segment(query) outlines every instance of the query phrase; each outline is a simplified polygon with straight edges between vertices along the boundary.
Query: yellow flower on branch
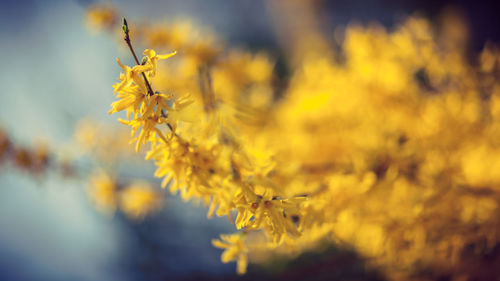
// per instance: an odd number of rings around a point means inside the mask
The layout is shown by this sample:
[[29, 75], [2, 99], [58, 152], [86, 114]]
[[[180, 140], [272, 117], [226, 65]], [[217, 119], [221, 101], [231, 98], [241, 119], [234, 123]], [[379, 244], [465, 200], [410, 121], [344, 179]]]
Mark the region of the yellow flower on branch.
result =
[[93, 32], [97, 32], [105, 29], [110, 30], [115, 26], [117, 18], [117, 13], [116, 9], [112, 6], [105, 4], [94, 4], [89, 7], [86, 14], [86, 19], [85, 17], [87, 27]]
[[157, 61], [162, 59], [166, 59], [171, 57], [175, 55], [176, 53], [176, 51], [173, 52], [168, 54], [162, 55], [157, 55], [155, 51], [151, 49], [147, 49], [144, 51], [144, 55], [148, 58], [148, 63], [150, 64], [152, 68], [149, 76], [153, 78], [156, 74], [157, 66]]
[[132, 126], [132, 135], [135, 135], [138, 130], [142, 127], [142, 129], [137, 137], [131, 140], [131, 142], [136, 141], [136, 152], [138, 152], [143, 144], [144, 144], [148, 141], [150, 137], [152, 132], [156, 133], [163, 141], [168, 142], [167, 138], [164, 135], [156, 126], [157, 124], [166, 123], [164, 118], [158, 115], [154, 115], [146, 118], [141, 117], [128, 121], [129, 120], [118, 119], [119, 122], [125, 125]]
[[146, 215], [154, 211], [158, 210], [161, 206], [163, 201], [161, 193], [154, 190], [147, 182], [137, 181], [128, 186], [120, 192], [120, 208], [125, 214], [131, 218], [136, 219], [142, 219]]
[[296, 237], [301, 235], [295, 223], [292, 219], [292, 216], [298, 217], [300, 212], [298, 207], [308, 198], [304, 197], [299, 197], [287, 199], [282, 199], [275, 196], [271, 196], [269, 191], [269, 193], [262, 196], [258, 196], [255, 201], [247, 203], [240, 203], [236, 205], [238, 210], [238, 216], [235, 223], [238, 229], [245, 227], [247, 231], [263, 229], [272, 237], [274, 244], [280, 244], [285, 235], [289, 233]]
[[146, 94], [147, 92], [146, 86], [144, 81], [140, 74], [144, 72], [153, 70], [151, 65], [137, 65], [132, 68], [126, 65], [122, 64], [119, 58], [116, 59], [118, 63], [124, 72], [124, 75], [120, 77], [121, 82], [119, 84], [115, 89], [114, 92], [120, 92], [121, 90], [130, 86], [134, 83], [139, 86], [142, 92]]
[[[291, 247], [301, 251], [324, 240], [349, 242], [364, 255], [376, 258], [381, 264], [396, 260], [389, 272], [428, 262], [439, 261], [439, 245], [447, 246], [450, 231], [447, 222], [453, 222], [453, 229], [463, 229], [464, 244], [452, 246], [458, 254], [470, 241], [485, 241], [495, 246], [499, 241], [494, 220], [499, 208], [497, 167], [500, 111], [500, 88], [497, 79], [499, 61], [497, 48], [484, 51], [479, 69], [467, 64], [460, 52], [451, 45], [443, 48], [428, 23], [420, 18], [411, 20], [389, 33], [383, 27], [348, 27], [342, 48], [346, 62], [338, 63], [337, 54], [311, 54], [291, 65], [290, 76], [275, 77], [272, 63], [264, 56], [252, 56], [246, 52], [225, 56], [217, 51], [208, 53], [196, 46], [203, 42], [188, 42], [191, 29], [179, 33], [183, 40], [171, 40], [170, 31], [158, 33], [155, 26], [144, 28], [146, 40], [165, 47], [185, 50], [176, 65], [165, 69], [167, 73], [157, 73], [158, 61], [176, 54], [158, 55], [150, 49], [144, 51], [144, 64], [130, 68], [119, 63], [124, 72], [114, 87], [120, 100], [113, 103], [110, 113], [126, 110], [129, 118], [120, 122], [132, 127], [137, 151], [142, 145], [151, 144], [146, 158], [154, 161], [157, 168], [155, 176], [163, 178], [163, 187], [169, 182], [172, 193], [179, 191], [183, 200], [194, 198], [207, 204], [209, 217], [237, 214], [235, 227], [266, 238], [263, 248], [274, 251]], [[235, 234], [212, 240], [213, 245], [223, 249], [222, 262], [238, 261], [238, 273], [245, 273], [248, 250], [255, 251], [255, 244], [249, 247], [243, 236]], [[147, 77], [155, 77], [154, 83], [170, 89], [168, 94], [155, 93]], [[125, 23], [126, 40], [138, 64]], [[495, 196], [485, 201], [475, 196]], [[464, 208], [448, 202], [464, 202]], [[471, 200], [463, 200], [466, 193]]]
[[218, 248], [225, 249], [221, 256], [221, 260], [223, 263], [227, 263], [231, 261], [237, 261], [237, 273], [241, 275], [246, 273], [248, 262], [248, 258], [247, 256], [248, 250], [244, 240], [244, 234], [240, 234], [236, 234], [226, 235], [220, 235], [221, 240], [217, 239], [212, 239], [212, 245]]
[[[137, 114], [139, 111], [141, 105], [146, 97], [145, 93], [141, 90], [139, 86], [135, 85], [130, 85], [129, 87], [123, 88], [118, 92], [117, 97], [121, 100], [116, 101], [111, 104], [112, 109], [107, 113], [111, 114], [125, 110], [127, 111], [127, 117], [130, 118], [131, 113]], [[116, 86], [117, 87], [121, 86], [118, 83]]]
[[117, 203], [117, 190], [115, 182], [112, 180], [110, 176], [103, 172], [100, 172], [93, 174], [90, 180], [90, 184], [88, 188], [88, 194], [91, 200], [96, 206], [100, 211], [111, 214], [115, 211]]

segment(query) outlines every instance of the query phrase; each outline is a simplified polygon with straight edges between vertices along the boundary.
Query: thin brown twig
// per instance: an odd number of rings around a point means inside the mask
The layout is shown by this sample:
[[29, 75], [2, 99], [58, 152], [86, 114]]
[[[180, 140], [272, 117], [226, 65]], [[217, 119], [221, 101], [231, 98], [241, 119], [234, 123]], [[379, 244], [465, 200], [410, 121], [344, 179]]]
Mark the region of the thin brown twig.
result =
[[[142, 65], [139, 61], [133, 48], [131, 42], [129, 35], [129, 29], [128, 24], [125, 18], [123, 18], [123, 25], [122, 27], [125, 34], [125, 35], [124, 39], [128, 46], [132, 54], [137, 65]], [[144, 72], [142, 74], [148, 90], [148, 94], [151, 96], [154, 95], [154, 92]], [[182, 140], [178, 134], [176, 134], [173, 127], [170, 123], [166, 122], [166, 124], [169, 128], [172, 134], [178, 138]], [[161, 113], [162, 117], [166, 118], [168, 114], [164, 113], [163, 109], [162, 108]]]
[[[124, 39], [128, 46], [132, 54], [137, 65], [141, 65], [132, 46], [129, 35], [129, 28], [127, 22], [125, 18], [123, 18], [123, 30], [125, 34], [125, 35]], [[142, 75], [146, 84], [148, 90], [148, 94], [151, 96], [154, 95], [154, 91], [153, 91], [151, 86], [144, 72], [143, 71]]]

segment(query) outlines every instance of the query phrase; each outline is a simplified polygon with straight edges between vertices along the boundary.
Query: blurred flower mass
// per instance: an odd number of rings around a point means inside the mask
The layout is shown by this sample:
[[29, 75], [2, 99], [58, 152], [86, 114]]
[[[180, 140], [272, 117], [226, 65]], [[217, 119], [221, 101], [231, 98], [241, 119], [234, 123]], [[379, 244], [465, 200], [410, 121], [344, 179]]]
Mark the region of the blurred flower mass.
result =
[[[479, 50], [471, 49], [474, 32], [466, 10], [459, 6], [443, 6], [435, 16], [412, 12], [391, 24], [357, 22], [354, 17], [345, 25], [326, 25], [321, 20], [328, 16], [330, 1], [265, 1], [262, 8], [270, 16], [274, 39], [269, 44], [235, 44], [195, 20], [135, 16], [131, 9], [124, 15], [120, 3], [84, 5], [81, 24], [92, 34], [114, 42], [116, 56], [104, 57], [114, 68], [117, 80], [109, 82], [105, 98], [95, 98], [102, 111], [93, 111], [72, 123], [72, 137], [53, 143], [35, 139], [30, 147], [9, 134], [10, 120], [0, 132], [0, 170], [20, 170], [19, 178], [28, 175], [38, 182], [48, 181], [71, 182], [85, 192], [99, 219], [114, 226], [120, 241], [127, 241], [119, 253], [127, 257], [110, 263], [119, 274], [75, 275], [80, 280], [185, 280], [498, 280], [500, 274], [500, 46], [487, 37]], [[190, 208], [207, 216], [190, 223]], [[174, 264], [167, 261], [167, 254], [175, 256], [181, 252], [187, 253]], [[5, 278], [22, 278], [13, 268]], [[203, 260], [204, 267], [194, 269], [195, 259]], [[39, 273], [40, 280], [61, 278]], [[91, 83], [81, 85], [83, 91], [92, 91]], [[231, 263], [230, 271], [216, 263]], [[17, 215], [3, 213], [14, 221]]]

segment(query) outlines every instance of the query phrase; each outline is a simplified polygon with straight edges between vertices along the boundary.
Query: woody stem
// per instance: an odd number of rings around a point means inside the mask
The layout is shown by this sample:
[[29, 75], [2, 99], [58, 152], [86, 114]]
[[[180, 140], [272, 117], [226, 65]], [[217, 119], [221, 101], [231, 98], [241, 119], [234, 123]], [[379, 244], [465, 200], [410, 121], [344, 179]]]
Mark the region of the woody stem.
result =
[[[127, 22], [125, 18], [123, 18], [123, 25], [122, 27], [125, 34], [125, 35], [124, 39], [128, 46], [132, 54], [137, 65], [142, 65], [139, 61], [133, 48], [131, 42], [129, 35], [129, 28]], [[143, 78], [147, 87], [148, 93], [150, 96], [154, 95], [154, 92], [144, 72], [143, 71], [142, 76]], [[167, 122], [166, 124], [169, 128], [173, 135], [181, 139], [180, 136], [175, 133], [174, 128], [171, 124]], [[162, 108], [161, 113], [162, 117], [167, 118], [167, 114], [165, 114]]]
[[[141, 65], [132, 46], [129, 35], [129, 29], [126, 21], [124, 18], [124, 31], [125, 35], [124, 39], [128, 46], [132, 54], [137, 65]], [[154, 95], [154, 91], [153, 91], [151, 86], [144, 72], [143, 71], [142, 76], [143, 78], [147, 87], [148, 93], [150, 96]]]

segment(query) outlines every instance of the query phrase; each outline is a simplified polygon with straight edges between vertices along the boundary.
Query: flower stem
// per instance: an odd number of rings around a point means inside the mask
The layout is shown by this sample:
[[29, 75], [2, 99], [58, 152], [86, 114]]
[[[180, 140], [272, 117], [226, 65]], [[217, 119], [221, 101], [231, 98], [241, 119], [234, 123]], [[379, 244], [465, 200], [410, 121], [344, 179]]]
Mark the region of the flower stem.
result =
[[[142, 65], [139, 61], [134, 50], [130, 40], [129, 33], [129, 28], [127, 22], [125, 18], [123, 18], [123, 23], [122, 28], [124, 32], [125, 36], [124, 39], [128, 46], [132, 54], [137, 65]], [[143, 71], [142, 76], [146, 84], [149, 96], [154, 96], [154, 92], [144, 72]], [[180, 139], [181, 139], [175, 132], [173, 127], [170, 123], [166, 122], [166, 124], [169, 128], [172, 134]], [[167, 118], [168, 114], [164, 113], [163, 108], [161, 112], [162, 117], [163, 117]]]
[[[127, 22], [125, 18], [123, 18], [123, 25], [122, 27], [125, 34], [125, 35], [124, 39], [128, 46], [132, 54], [137, 65], [141, 65], [132, 46], [129, 35], [129, 28]], [[154, 91], [153, 91], [151, 86], [144, 72], [143, 71], [142, 75], [146, 84], [148, 90], [148, 94], [151, 96], [154, 95]]]

